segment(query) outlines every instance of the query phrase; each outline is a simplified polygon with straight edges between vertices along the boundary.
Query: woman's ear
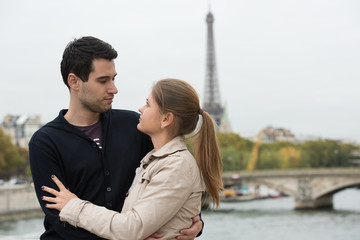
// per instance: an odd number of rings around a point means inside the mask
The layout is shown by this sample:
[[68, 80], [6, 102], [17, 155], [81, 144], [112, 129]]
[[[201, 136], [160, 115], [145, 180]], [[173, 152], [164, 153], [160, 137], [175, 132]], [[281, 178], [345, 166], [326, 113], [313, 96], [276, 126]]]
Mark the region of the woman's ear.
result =
[[71, 73], [68, 75], [68, 79], [67, 79], [69, 87], [70, 87], [70, 89], [74, 90], [78, 90], [79, 88], [79, 81], [81, 81], [75, 74]]
[[170, 126], [174, 121], [174, 114], [170, 112], [167, 113], [163, 115], [162, 124], [160, 124], [164, 127]]

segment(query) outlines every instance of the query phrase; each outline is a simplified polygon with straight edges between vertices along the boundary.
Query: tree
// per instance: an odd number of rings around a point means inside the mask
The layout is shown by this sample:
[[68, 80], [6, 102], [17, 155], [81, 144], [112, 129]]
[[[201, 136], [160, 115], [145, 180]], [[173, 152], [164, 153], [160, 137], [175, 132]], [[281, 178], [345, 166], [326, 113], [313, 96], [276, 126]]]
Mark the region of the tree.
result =
[[260, 152], [259, 159], [260, 163], [258, 163], [261, 169], [280, 169], [281, 167], [281, 157], [278, 151], [272, 150], [274, 149], [265, 148], [263, 150], [262, 148]]
[[12, 171], [17, 170], [15, 169], [23, 164], [24, 164], [25, 160], [20, 154], [17, 148], [11, 143], [11, 139], [10, 136], [6, 135], [4, 131], [0, 127], [0, 177], [3, 178], [7, 178], [11, 175]]
[[234, 171], [245, 170], [249, 160], [251, 151], [253, 147], [254, 143], [252, 141], [242, 138], [236, 133], [227, 133], [217, 132], [217, 136], [219, 143], [220, 151], [223, 162], [223, 171], [229, 171], [233, 170]]
[[276, 169], [293, 168], [296, 161], [300, 161], [300, 151], [296, 150], [296, 145], [290, 142], [278, 141], [280, 142], [269, 143], [265, 143], [261, 145], [260, 150], [260, 158], [259, 156], [260, 161], [261, 169]]
[[16, 172], [17, 175], [21, 175], [30, 180], [32, 175], [31, 174], [30, 164], [29, 159], [29, 152], [27, 148], [23, 148], [19, 147], [18, 149], [20, 156], [24, 159], [24, 163], [18, 166]]
[[351, 156], [351, 152], [359, 148], [357, 146], [350, 144], [340, 144], [339, 142], [332, 140], [320, 140], [316, 141], [311, 141], [305, 142], [302, 146], [302, 161], [309, 167], [316, 167], [314, 168], [323, 167], [346, 167], [350, 165], [349, 160]]
[[289, 146], [287, 147], [282, 147], [279, 152], [280, 152], [282, 165], [281, 164], [281, 168], [298, 168], [300, 165], [301, 156], [301, 152], [295, 149], [294, 147]]
[[252, 141], [242, 138], [237, 134], [233, 133], [227, 133], [217, 132], [217, 137], [219, 142], [220, 148], [225, 147], [233, 146], [234, 147], [238, 150], [241, 151], [251, 151], [252, 148], [254, 143]]

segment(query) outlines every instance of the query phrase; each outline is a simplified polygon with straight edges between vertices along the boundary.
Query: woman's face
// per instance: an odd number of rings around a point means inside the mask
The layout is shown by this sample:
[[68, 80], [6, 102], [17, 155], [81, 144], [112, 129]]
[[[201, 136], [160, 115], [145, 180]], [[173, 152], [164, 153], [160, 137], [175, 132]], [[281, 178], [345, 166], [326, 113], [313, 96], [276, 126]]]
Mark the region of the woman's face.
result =
[[153, 98], [152, 93], [150, 93], [150, 94], [146, 100], [146, 104], [140, 108], [139, 107], [139, 111], [141, 114], [138, 125], [137, 126], [138, 130], [150, 136], [152, 136], [157, 133], [161, 131], [161, 127], [162, 115], [157, 104]]

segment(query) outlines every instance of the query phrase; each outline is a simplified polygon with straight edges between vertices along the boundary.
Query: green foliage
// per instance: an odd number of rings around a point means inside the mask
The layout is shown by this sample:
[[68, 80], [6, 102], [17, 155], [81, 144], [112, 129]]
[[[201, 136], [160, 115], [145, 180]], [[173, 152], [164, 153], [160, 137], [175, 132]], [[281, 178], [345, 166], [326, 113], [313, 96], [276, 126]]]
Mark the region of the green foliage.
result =
[[260, 155], [257, 164], [255, 168], [258, 169], [280, 169], [281, 167], [281, 154], [276, 149], [272, 149], [269, 148], [265, 149], [261, 149], [260, 151]]
[[237, 170], [237, 171], [244, 170], [247, 164], [248, 163], [244, 160], [249, 158], [249, 152], [245, 152], [239, 151], [236, 147], [232, 146], [228, 146], [226, 147], [222, 147], [220, 148], [220, 152], [223, 162], [223, 169], [224, 171]]
[[250, 156], [250, 154], [254, 144], [252, 141], [242, 138], [238, 134], [232, 133], [225, 133], [217, 132], [217, 136], [219, 144], [220, 149], [220, 153], [223, 160], [223, 171], [237, 170], [237, 171], [246, 169]]
[[217, 132], [217, 136], [219, 143], [220, 148], [232, 146], [236, 148], [237, 150], [242, 151], [251, 151], [251, 148], [252, 150], [254, 144], [252, 141], [242, 138], [237, 134], [233, 133], [225, 133]]
[[[282, 169], [305, 168], [343, 167], [349, 167], [350, 165], [349, 159], [351, 159], [353, 150], [360, 150], [360, 146], [349, 144], [343, 144], [333, 140], [319, 140], [315, 141], [309, 141], [299, 144], [288, 142], [284, 142], [264, 143], [260, 145], [259, 155], [254, 169]], [[220, 151], [223, 161], [223, 167], [224, 171], [233, 171], [246, 170], [250, 158], [251, 152], [254, 146], [254, 142], [245, 139], [234, 133], [222, 133], [218, 132], [217, 135], [219, 141]]]
[[18, 150], [23, 159], [25, 160], [23, 164], [17, 167], [17, 173], [18, 175], [22, 175], [26, 178], [30, 179], [32, 175], [31, 174], [30, 164], [29, 159], [29, 153], [28, 149], [22, 148], [18, 148]]
[[322, 141], [311, 141], [305, 142], [302, 146], [303, 157], [302, 159], [308, 166], [316, 168], [323, 167], [346, 167], [350, 165], [349, 160], [351, 156], [351, 152], [356, 149], [359, 149], [359, 147], [351, 144], [341, 144], [336, 141], [332, 140], [324, 140]]
[[20, 153], [18, 149], [11, 143], [11, 139], [10, 136], [6, 135], [4, 131], [0, 128], [0, 176], [3, 177], [9, 177], [9, 173], [10, 174], [17, 169], [16, 168], [24, 164], [25, 163], [25, 159]]

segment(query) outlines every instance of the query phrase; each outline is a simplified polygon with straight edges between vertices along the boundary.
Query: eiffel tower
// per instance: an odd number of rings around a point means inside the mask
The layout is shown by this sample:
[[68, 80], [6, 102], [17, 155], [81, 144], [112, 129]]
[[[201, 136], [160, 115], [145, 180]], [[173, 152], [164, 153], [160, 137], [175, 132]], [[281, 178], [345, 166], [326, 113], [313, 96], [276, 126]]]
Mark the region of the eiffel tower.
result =
[[207, 27], [207, 48], [206, 65], [205, 88], [205, 93], [204, 98], [203, 109], [209, 113], [213, 118], [217, 125], [220, 127], [223, 114], [223, 108], [221, 104], [220, 91], [218, 84], [217, 73], [216, 69], [215, 48], [214, 40], [213, 27], [214, 18], [210, 10], [206, 17]]

